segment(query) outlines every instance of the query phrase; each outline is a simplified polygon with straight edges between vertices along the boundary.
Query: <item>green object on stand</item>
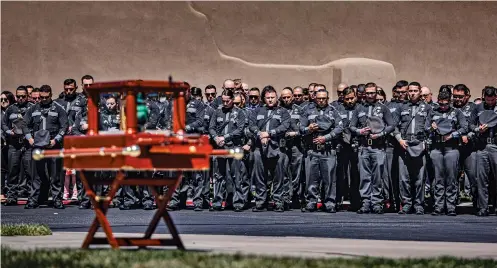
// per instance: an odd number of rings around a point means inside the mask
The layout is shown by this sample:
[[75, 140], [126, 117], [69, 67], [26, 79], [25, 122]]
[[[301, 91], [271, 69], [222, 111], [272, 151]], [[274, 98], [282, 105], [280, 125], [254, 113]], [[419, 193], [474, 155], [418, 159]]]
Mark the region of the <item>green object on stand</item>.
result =
[[136, 101], [137, 103], [137, 122], [139, 126], [143, 127], [147, 121], [148, 115], [149, 113], [145, 98], [145, 96], [143, 93], [139, 93], [138, 92]]

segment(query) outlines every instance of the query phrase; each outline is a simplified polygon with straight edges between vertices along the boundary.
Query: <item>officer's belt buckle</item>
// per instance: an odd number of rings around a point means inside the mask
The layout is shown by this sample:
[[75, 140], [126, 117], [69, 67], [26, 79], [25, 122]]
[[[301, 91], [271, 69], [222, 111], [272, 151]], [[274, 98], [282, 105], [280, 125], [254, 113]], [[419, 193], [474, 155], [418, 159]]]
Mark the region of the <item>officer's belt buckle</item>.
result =
[[493, 138], [489, 137], [487, 139], [487, 143], [490, 144], [494, 143], [493, 142]]
[[280, 141], [280, 147], [285, 147], [286, 145], [286, 141], [283, 137]]
[[370, 147], [373, 143], [373, 140], [371, 139], [367, 139], [367, 143]]
[[317, 144], [316, 147], [317, 150], [320, 151], [324, 150], [324, 145], [322, 144]]

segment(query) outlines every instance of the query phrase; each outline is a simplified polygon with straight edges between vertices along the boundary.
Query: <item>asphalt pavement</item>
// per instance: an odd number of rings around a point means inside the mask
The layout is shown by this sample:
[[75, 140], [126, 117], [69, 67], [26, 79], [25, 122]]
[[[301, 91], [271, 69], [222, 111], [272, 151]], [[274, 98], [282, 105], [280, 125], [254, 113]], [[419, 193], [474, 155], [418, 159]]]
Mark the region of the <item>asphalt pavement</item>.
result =
[[[255, 213], [251, 211], [238, 212], [226, 211], [218, 212], [183, 210], [170, 213], [181, 234], [255, 236], [278, 237], [307, 237], [332, 238], [382, 240], [407, 241], [473, 242], [478, 243], [497, 243], [497, 216], [479, 217], [472, 215], [459, 215], [455, 217], [446, 216], [385, 214], [381, 215], [361, 215], [351, 212], [341, 212], [334, 214], [329, 214], [320, 212], [310, 213], [303, 213], [297, 210], [282, 213], [270, 212]], [[55, 232], [86, 232], [94, 217], [94, 210], [80, 210], [74, 206], [69, 206], [64, 210], [56, 210], [48, 207], [32, 210], [26, 210], [21, 206], [9, 207], [1, 206], [1, 217], [2, 223], [41, 223], [46, 224]], [[118, 209], [109, 209], [108, 217], [114, 232], [123, 233], [139, 233], [144, 232], [155, 210], [151, 211], [137, 210], [122, 211]], [[160, 224], [156, 232], [164, 235], [167, 231], [164, 224]]]

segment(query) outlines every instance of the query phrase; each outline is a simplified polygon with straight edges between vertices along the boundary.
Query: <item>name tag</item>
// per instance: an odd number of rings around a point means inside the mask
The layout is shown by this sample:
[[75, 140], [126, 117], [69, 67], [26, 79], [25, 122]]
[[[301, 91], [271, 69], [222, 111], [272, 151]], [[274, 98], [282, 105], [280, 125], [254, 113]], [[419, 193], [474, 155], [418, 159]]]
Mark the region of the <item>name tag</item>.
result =
[[401, 115], [409, 115], [410, 114], [409, 111], [405, 111], [401, 112]]
[[318, 116], [316, 115], [309, 115], [308, 118], [310, 120], [314, 119]]
[[264, 119], [264, 115], [257, 115], [257, 120], [259, 120]]
[[217, 122], [223, 122], [223, 118], [221, 117], [217, 117]]
[[425, 112], [419, 112], [418, 115], [422, 116], [426, 116], [428, 114]]
[[48, 112], [48, 115], [51, 116], [58, 116], [58, 113], [56, 112]]
[[210, 119], [210, 116], [208, 115], [204, 115], [204, 119]]
[[195, 108], [187, 108], [187, 112], [192, 113], [194, 113], [198, 110]]
[[273, 118], [276, 119], [281, 120], [281, 116], [279, 115], [274, 115]]
[[298, 115], [291, 115], [291, 118], [294, 119], [300, 119], [300, 116]]
[[339, 116], [343, 119], [347, 118], [347, 115], [341, 115]]
[[395, 112], [397, 108], [391, 108], [389, 109], [391, 113]]
[[32, 116], [40, 116], [41, 114], [41, 112], [37, 111], [38, 112], [34, 112], [33, 111]]
[[366, 115], [366, 113], [364, 112], [360, 112], [358, 115], [358, 117], [362, 117]]
[[437, 120], [441, 118], [441, 117], [437, 115], [438, 116], [433, 116], [433, 120]]

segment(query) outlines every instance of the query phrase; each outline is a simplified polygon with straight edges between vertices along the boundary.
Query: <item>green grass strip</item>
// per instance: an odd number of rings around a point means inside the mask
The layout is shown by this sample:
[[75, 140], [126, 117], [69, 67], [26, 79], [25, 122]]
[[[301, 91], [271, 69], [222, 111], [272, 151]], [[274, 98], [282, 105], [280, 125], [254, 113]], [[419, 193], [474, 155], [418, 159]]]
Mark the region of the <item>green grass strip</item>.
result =
[[125, 267], [148, 268], [164, 267], [173, 268], [244, 268], [262, 268], [266, 267], [277, 268], [295, 268], [348, 267], [396, 267], [432, 268], [449, 267], [497, 267], [497, 261], [488, 259], [467, 259], [448, 257], [444, 257], [429, 259], [391, 259], [366, 257], [368, 258], [341, 258], [319, 259], [280, 257], [270, 257], [243, 255], [217, 254], [211, 254], [195, 252], [186, 252], [167, 250], [85, 250], [73, 249], [51, 250], [14, 250], [2, 247], [1, 251], [2, 259], [2, 267], [46, 267], [67, 267], [76, 268], [81, 267], [88, 268]]
[[39, 236], [52, 235], [52, 233], [50, 229], [47, 225], [37, 224], [1, 224], [0, 229], [0, 235], [3, 236]]

